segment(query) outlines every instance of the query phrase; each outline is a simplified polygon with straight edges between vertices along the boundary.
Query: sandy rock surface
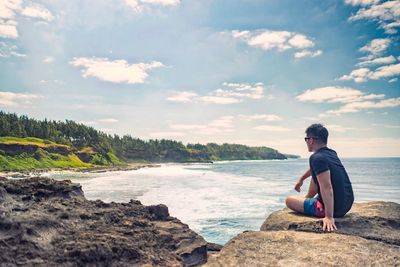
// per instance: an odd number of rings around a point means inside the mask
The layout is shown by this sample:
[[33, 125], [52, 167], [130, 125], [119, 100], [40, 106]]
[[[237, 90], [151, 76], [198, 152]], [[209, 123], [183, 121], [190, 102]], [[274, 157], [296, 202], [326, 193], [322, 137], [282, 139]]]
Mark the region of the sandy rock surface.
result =
[[366, 239], [360, 237], [335, 234], [324, 234], [290, 231], [270, 231], [266, 232], [246, 232], [239, 235], [226, 244], [220, 253], [210, 258], [206, 266], [311, 266], [398, 266], [400, 263], [400, 247]]

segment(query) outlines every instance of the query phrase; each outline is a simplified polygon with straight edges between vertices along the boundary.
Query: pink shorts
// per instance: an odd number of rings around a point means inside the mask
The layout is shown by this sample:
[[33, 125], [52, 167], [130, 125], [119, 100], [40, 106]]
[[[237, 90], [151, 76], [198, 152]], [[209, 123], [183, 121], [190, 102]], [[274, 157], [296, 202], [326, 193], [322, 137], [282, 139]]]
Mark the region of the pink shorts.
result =
[[325, 217], [325, 213], [323, 205], [318, 199], [314, 198], [306, 198], [304, 202], [304, 213], [307, 215], [316, 217], [321, 218]]

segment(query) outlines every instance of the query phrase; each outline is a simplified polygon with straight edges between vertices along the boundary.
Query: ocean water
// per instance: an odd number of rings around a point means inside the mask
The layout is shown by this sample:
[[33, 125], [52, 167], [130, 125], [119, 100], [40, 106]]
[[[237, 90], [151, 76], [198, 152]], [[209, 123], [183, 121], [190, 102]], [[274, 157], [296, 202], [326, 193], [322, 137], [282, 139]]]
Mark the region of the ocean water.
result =
[[[308, 159], [296, 159], [280, 161], [241, 161], [219, 162], [212, 164], [165, 164], [157, 168], [145, 168], [133, 171], [109, 172], [97, 174], [83, 173], [53, 172], [46, 175], [56, 179], [69, 179], [82, 185], [86, 197], [93, 200], [98, 199], [108, 202], [126, 202], [132, 199], [139, 199], [144, 205], [166, 204], [171, 215], [179, 219], [205, 238], [209, 242], [223, 244], [236, 235], [246, 230], [258, 230], [268, 215], [272, 212], [283, 208], [286, 196], [299, 194], [293, 189], [296, 181], [308, 167]], [[341, 160], [346, 168], [350, 177], [355, 195], [356, 202], [361, 202], [377, 200], [392, 201], [400, 203], [400, 158], [346, 158]], [[301, 194], [305, 194], [308, 188], [309, 178], [303, 185]]]

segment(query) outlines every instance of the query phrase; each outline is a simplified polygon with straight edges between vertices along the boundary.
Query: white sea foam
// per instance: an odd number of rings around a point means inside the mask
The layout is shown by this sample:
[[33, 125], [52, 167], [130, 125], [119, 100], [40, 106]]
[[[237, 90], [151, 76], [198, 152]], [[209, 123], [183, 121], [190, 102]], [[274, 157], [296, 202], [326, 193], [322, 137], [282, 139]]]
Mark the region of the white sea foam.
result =
[[[179, 218], [182, 222], [186, 223], [195, 231], [204, 233], [211, 229], [219, 235], [223, 236], [225, 242], [227, 237], [247, 229], [242, 227], [258, 228], [267, 215], [271, 210], [267, 207], [274, 207], [282, 205], [276, 196], [288, 190], [282, 189], [278, 183], [265, 180], [259, 177], [249, 177], [213, 171], [209, 170], [209, 166], [196, 164], [190, 165], [164, 164], [158, 168], [146, 168], [133, 171], [117, 172], [109, 172], [97, 174], [89, 174], [84, 178], [71, 176], [72, 180], [81, 183], [86, 197], [90, 199], [100, 199], [104, 201], [126, 202], [132, 199], [139, 199], [144, 205], [165, 204], [169, 207], [170, 215]], [[53, 172], [52, 176], [60, 175]]]
[[[284, 200], [287, 195], [297, 194], [293, 189], [295, 182], [308, 166], [308, 161], [302, 159], [289, 161], [242, 161], [213, 164], [163, 164], [158, 168], [145, 168], [133, 171], [111, 172], [95, 174], [53, 173], [59, 179], [70, 179], [81, 184], [88, 199], [100, 199], [104, 201], [126, 202], [132, 199], [137, 199], [146, 205], [150, 205], [163, 203], [168, 206], [170, 215], [178, 218], [192, 229], [204, 236], [208, 241], [223, 244], [237, 234], [246, 230], [258, 230], [265, 219], [270, 213], [284, 207]], [[368, 173], [364, 172], [366, 162], [360, 160], [348, 162], [348, 171], [352, 181], [357, 201], [383, 200], [400, 202], [399, 170], [398, 165], [389, 162], [382, 168], [379, 164], [377, 169], [370, 168]], [[304, 195], [308, 187], [308, 181], [303, 184], [303, 191], [299, 194]], [[386, 178], [377, 181], [375, 173], [379, 174]], [[376, 191], [381, 192], [377, 196]]]

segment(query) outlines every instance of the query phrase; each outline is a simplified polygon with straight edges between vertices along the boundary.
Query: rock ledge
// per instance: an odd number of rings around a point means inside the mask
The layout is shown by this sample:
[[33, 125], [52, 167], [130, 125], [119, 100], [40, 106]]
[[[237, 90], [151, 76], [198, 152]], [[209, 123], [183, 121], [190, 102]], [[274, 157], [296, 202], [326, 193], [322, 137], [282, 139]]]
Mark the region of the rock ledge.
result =
[[191, 230], [177, 219], [169, 216], [168, 209], [165, 205], [144, 206], [138, 201], [132, 200], [128, 203], [105, 203], [99, 200], [91, 201], [85, 199], [80, 185], [65, 181], [58, 181], [37, 177], [29, 179], [11, 180], [0, 177], [0, 262], [2, 266], [16, 266], [20, 265], [37, 266], [152, 266], [195, 266], [205, 263], [207, 259], [207, 242], [200, 236]]
[[369, 202], [367, 203], [355, 203], [351, 211], [344, 217], [336, 219], [338, 230], [333, 233], [322, 232], [320, 223], [317, 219], [297, 214], [287, 209], [272, 213], [261, 226], [261, 231], [247, 232], [240, 234], [228, 242], [219, 253], [210, 257], [207, 266], [308, 266], [312, 265], [319, 266], [400, 266], [400, 204], [392, 202]]

